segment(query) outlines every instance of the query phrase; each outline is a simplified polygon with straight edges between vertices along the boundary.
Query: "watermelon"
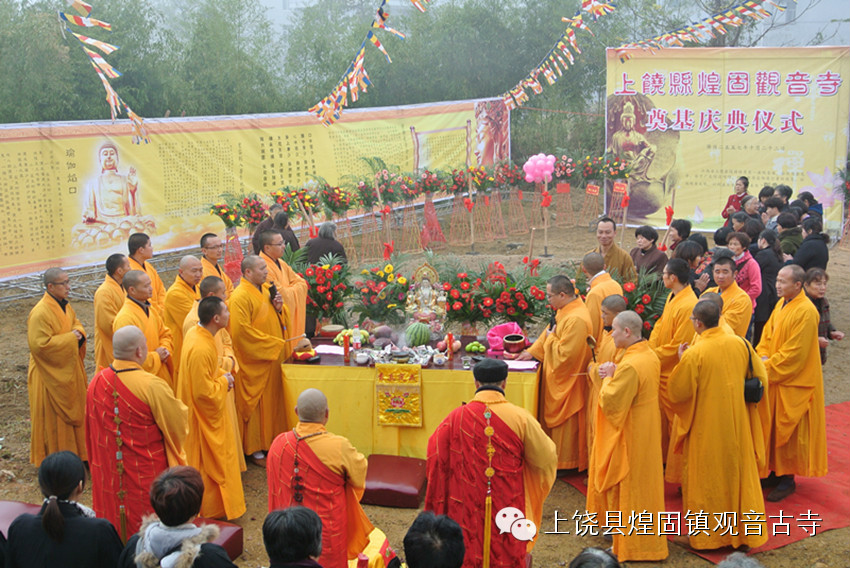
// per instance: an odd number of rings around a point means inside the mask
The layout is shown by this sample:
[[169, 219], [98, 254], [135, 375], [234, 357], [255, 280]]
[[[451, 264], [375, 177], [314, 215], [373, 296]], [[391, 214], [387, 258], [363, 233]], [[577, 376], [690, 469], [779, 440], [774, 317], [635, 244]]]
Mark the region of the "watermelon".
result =
[[430, 340], [431, 332], [430, 326], [423, 323], [417, 322], [410, 325], [405, 332], [405, 337], [408, 347], [415, 347], [427, 344]]

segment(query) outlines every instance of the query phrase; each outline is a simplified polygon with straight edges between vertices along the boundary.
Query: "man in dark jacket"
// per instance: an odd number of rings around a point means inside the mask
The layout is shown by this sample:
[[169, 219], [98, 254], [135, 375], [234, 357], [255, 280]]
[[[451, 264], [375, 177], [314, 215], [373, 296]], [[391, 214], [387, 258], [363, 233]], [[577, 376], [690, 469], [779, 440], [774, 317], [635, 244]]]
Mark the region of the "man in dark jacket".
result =
[[784, 254], [794, 255], [802, 243], [803, 239], [802, 230], [797, 224], [797, 220], [793, 214], [789, 213], [781, 213], [777, 219], [777, 231], [779, 234], [780, 246]]

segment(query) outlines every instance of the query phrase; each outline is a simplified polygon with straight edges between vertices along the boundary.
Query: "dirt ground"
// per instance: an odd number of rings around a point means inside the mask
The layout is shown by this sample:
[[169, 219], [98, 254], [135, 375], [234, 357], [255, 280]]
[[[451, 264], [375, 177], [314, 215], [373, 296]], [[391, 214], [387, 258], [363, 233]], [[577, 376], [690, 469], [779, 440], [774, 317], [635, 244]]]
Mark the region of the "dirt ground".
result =
[[[28, 354], [26, 339], [26, 318], [37, 298], [0, 306], [3, 330], [0, 346], [0, 392], [3, 400], [0, 410], [0, 499], [37, 502], [42, 499], [36, 482], [36, 470], [29, 462], [29, 420], [26, 381]], [[780, 568], [834, 568], [850, 566], [850, 528], [826, 532], [777, 550], [755, 555], [765, 566]], [[267, 511], [265, 470], [249, 464], [249, 469], [243, 476], [248, 512], [235, 522], [245, 528], [245, 552], [238, 562], [239, 566], [252, 568], [269, 565], [262, 546], [261, 525]], [[831, 252], [828, 297], [832, 306], [831, 317], [837, 328], [846, 332], [850, 331], [850, 251], [835, 248]], [[611, 546], [601, 537], [541, 534], [534, 550], [534, 565], [540, 567], [564, 566], [585, 546]], [[830, 345], [828, 361], [824, 371], [826, 405], [850, 400], [850, 384], [847, 373], [850, 363], [850, 338]], [[464, 262], [475, 264], [499, 260], [509, 268], [520, 265], [522, 257], [527, 253], [528, 234], [476, 245], [477, 256], [465, 256], [468, 246], [439, 253], [464, 255]], [[550, 229], [550, 251], [554, 256], [541, 262], [557, 265], [579, 258], [595, 244], [595, 235], [584, 228]], [[373, 523], [387, 534], [392, 545], [400, 550], [405, 532], [417, 514], [416, 510], [365, 506], [366, 511]], [[568, 484], [558, 481], [545, 503], [543, 529], [547, 531], [546, 520], [554, 520], [555, 510], [566, 511], [584, 510], [584, 497]], [[679, 545], [671, 544], [669, 557], [663, 565], [681, 567], [704, 567], [712, 564], [692, 554]], [[73, 305], [87, 330], [93, 330], [92, 305], [88, 302], [76, 301]], [[421, 254], [403, 258], [403, 264], [408, 267], [421, 264]], [[634, 245], [631, 231], [625, 237], [623, 246], [629, 250]], [[87, 362], [89, 373], [93, 373], [93, 357], [90, 346]], [[167, 287], [173, 281], [174, 273], [164, 273], [163, 279]], [[541, 254], [542, 244], [538, 234], [535, 254]], [[88, 491], [82, 501], [91, 504]], [[510, 243], [521, 243], [518, 248], [508, 248]]]

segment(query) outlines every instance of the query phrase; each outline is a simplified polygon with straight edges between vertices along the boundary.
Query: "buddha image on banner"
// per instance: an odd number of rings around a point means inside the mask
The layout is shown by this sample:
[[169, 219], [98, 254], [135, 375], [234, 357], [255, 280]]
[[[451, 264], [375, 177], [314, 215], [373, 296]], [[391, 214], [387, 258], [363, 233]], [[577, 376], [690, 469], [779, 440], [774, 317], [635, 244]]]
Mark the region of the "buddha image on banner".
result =
[[789, 185], [796, 195], [809, 190], [824, 207], [824, 227], [834, 232], [841, 227], [844, 197], [834, 175], [845, 165], [848, 143], [848, 110], [850, 103], [850, 46], [789, 48], [675, 48], [650, 51], [637, 48], [607, 51], [607, 89], [606, 146], [609, 153], [630, 163], [628, 222], [666, 226], [665, 208], [673, 207], [675, 218], [689, 219], [696, 229], [713, 230], [725, 223], [721, 212], [739, 177], [749, 178], [749, 193], [756, 196], [764, 186]]
[[112, 141], [106, 141], [97, 149], [98, 168], [86, 185], [81, 222], [72, 228], [72, 245], [84, 247], [96, 245], [103, 246], [125, 242], [129, 235], [136, 232], [142, 232], [152, 235], [156, 233], [156, 224], [152, 216], [143, 214], [142, 199], [143, 195], [137, 170], [134, 166], [121, 167], [119, 149]]

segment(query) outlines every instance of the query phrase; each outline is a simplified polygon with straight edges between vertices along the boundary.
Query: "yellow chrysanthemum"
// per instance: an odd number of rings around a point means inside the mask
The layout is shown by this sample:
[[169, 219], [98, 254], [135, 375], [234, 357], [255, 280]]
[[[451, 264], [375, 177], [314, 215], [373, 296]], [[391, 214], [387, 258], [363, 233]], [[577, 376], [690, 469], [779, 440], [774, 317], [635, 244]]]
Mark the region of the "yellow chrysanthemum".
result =
[[369, 274], [369, 270], [365, 269], [364, 268], [361, 272], [361, 274], [366, 275], [368, 275]]
[[394, 269], [392, 265], [391, 264], [387, 264], [384, 268], [384, 272], [388, 273], [392, 273]]
[[388, 282], [393, 282], [395, 279], [395, 275], [391, 274], [388, 274], [386, 279], [387, 279]]
[[387, 304], [387, 308], [390, 309], [397, 307], [397, 304], [391, 303], [392, 304]]
[[327, 270], [331, 267], [330, 266], [329, 264], [325, 264], [321, 267], [325, 270]]
[[378, 271], [377, 274], [378, 276], [383, 278], [384, 276], [384, 272], [382, 271]]
[[407, 282], [406, 278], [402, 276], [399, 276], [397, 282], [401, 285], [405, 285]]

